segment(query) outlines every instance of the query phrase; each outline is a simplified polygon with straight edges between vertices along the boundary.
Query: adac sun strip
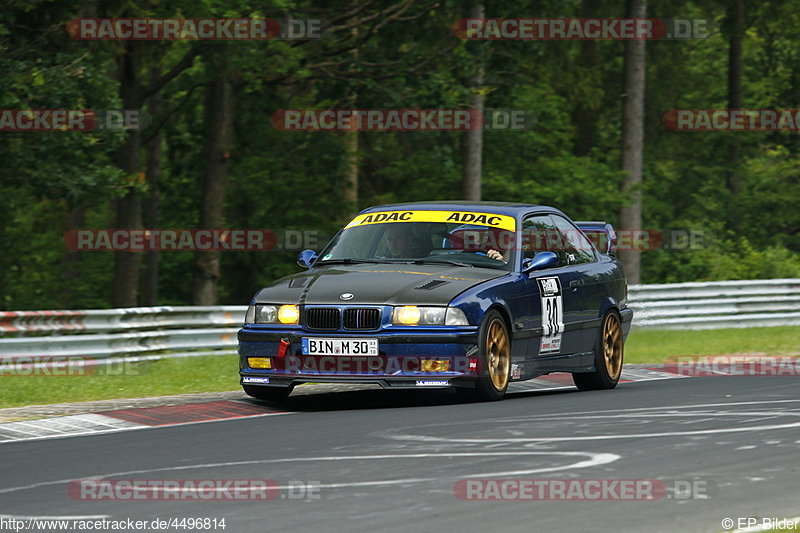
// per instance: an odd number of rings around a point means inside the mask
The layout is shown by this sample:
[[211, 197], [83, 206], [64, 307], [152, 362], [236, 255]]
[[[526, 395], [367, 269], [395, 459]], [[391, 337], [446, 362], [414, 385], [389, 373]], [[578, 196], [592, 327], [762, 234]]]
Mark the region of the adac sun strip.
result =
[[364, 214], [357, 216], [347, 224], [346, 228], [365, 225], [383, 223], [414, 222], [438, 222], [483, 225], [515, 232], [515, 219], [511, 216], [488, 213], [460, 211], [433, 211], [425, 210], [415, 211], [387, 211]]

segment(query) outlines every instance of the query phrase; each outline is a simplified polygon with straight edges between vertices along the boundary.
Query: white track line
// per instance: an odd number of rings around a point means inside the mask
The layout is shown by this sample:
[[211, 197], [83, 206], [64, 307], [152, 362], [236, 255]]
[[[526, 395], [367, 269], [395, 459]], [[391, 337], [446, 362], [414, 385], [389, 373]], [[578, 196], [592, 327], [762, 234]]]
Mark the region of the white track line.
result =
[[[60, 421], [63, 417], [36, 420], [36, 422], [46, 425], [41, 430], [39, 435], [27, 431], [17, 430], [11, 426], [19, 422], [12, 422], [0, 425], [0, 444], [40, 440], [64, 438], [114, 433], [123, 431], [163, 429], [173, 427], [207, 423], [231, 421], [249, 418], [295, 414], [294, 412], [271, 412], [266, 413], [219, 419], [186, 422], [153, 426], [140, 424], [102, 415], [93, 414], [83, 415], [71, 415], [71, 417], [102, 417], [103, 421], [92, 420], [98, 427], [97, 429], [85, 428], [87, 430], [77, 430], [73, 432], [64, 432], [53, 434], [52, 429], [46, 426], [53, 421]], [[8, 438], [4, 431], [25, 433], [32, 436], [17, 438]], [[110, 429], [100, 429], [99, 425], [112, 428]]]
[[[526, 475], [585, 468], [604, 465], [617, 461], [621, 456], [609, 453], [582, 452], [576, 451], [510, 451], [508, 452], [448, 452], [401, 454], [384, 454], [340, 456], [300, 457], [292, 458], [270, 459], [175, 466], [86, 476], [82, 479], [102, 480], [106, 478], [195, 469], [204, 469], [260, 464], [346, 461], [424, 459], [428, 458], [439, 459], [446, 457], [469, 457], [550, 456], [581, 457], [586, 459], [559, 466], [535, 468], [510, 472], [495, 472], [458, 475], [459, 479], [465, 477], [497, 477], [513, 475]], [[393, 485], [420, 482], [434, 481], [441, 478], [414, 478], [410, 479], [380, 480], [324, 484], [318, 486], [321, 488], [337, 488], [382, 485]], [[0, 489], [0, 494], [29, 490], [46, 486], [65, 484], [75, 481], [74, 479], [63, 479]]]

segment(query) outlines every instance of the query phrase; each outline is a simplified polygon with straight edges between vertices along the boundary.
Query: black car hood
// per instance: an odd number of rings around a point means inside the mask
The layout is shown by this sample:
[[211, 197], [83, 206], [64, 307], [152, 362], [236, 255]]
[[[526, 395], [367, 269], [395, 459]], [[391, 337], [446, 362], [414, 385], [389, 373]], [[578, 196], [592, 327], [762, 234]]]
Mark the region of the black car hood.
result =
[[[365, 264], [321, 267], [280, 279], [272, 286], [262, 289], [255, 298], [257, 303], [333, 304], [422, 305], [445, 305], [464, 290], [485, 281], [506, 275], [508, 271], [473, 267], [461, 267], [445, 265]], [[346, 293], [352, 293], [352, 299], [344, 300], [339, 297]]]

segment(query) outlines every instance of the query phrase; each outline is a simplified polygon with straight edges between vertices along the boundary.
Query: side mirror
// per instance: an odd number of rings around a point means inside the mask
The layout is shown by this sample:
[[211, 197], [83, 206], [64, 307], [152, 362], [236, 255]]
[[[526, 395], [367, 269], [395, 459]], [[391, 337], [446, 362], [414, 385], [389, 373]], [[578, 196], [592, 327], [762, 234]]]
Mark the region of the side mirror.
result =
[[315, 251], [308, 249], [300, 252], [297, 259], [297, 264], [302, 267], [309, 269], [312, 267], [313, 263], [317, 258], [317, 255]]
[[533, 258], [524, 260], [523, 264], [522, 273], [525, 274], [535, 270], [539, 270], [547, 268], [551, 268], [557, 266], [559, 261], [557, 256], [554, 252], [546, 251], [544, 252], [537, 252]]

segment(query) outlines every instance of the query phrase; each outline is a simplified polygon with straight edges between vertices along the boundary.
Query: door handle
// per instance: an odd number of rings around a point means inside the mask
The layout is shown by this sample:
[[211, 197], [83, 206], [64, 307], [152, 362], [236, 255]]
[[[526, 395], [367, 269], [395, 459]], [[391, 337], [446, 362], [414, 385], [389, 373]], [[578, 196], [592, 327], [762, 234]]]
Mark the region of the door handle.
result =
[[570, 281], [570, 285], [569, 283], [570, 288], [577, 288], [583, 285], [583, 280], [581, 279], [578, 279]]

